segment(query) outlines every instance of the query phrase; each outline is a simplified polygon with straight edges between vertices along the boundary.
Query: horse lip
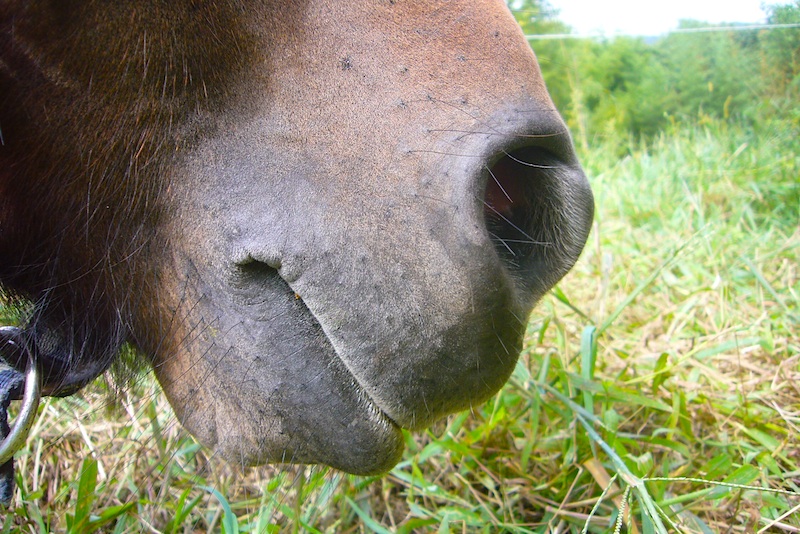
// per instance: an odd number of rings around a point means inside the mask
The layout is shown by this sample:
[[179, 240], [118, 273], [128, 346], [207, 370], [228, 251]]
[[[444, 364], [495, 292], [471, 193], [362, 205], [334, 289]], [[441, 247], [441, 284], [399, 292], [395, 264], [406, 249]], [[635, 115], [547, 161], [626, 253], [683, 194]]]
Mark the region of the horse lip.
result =
[[[395, 428], [400, 429], [406, 428], [387, 413], [373, 397], [360, 381], [348, 364], [347, 359], [342, 357], [338, 349], [326, 330], [325, 324], [303, 298], [301, 293], [292, 285], [301, 277], [298, 275], [291, 276], [291, 282], [286, 275], [286, 269], [282, 268], [282, 262], [279, 260], [274, 260], [270, 262], [262, 262], [275, 270], [278, 275], [293, 293], [295, 298], [302, 303], [304, 308], [320, 328], [333, 352], [347, 371], [360, 397], [366, 402], [368, 406], [375, 414], [377, 418]], [[253, 261], [260, 261], [254, 259], [250, 256]]]
[[[317, 324], [319, 324], [327, 342], [331, 347], [336, 356], [345, 368], [350, 376], [353, 384], [357, 389], [359, 396], [365, 400], [369, 408], [376, 412], [376, 417], [398, 429], [405, 428], [386, 412], [374, 398], [359, 380], [348, 364], [347, 359], [342, 356], [330, 337], [325, 330], [324, 324], [304, 301], [305, 308]], [[302, 297], [297, 293], [295, 293], [296, 298], [302, 301]]]

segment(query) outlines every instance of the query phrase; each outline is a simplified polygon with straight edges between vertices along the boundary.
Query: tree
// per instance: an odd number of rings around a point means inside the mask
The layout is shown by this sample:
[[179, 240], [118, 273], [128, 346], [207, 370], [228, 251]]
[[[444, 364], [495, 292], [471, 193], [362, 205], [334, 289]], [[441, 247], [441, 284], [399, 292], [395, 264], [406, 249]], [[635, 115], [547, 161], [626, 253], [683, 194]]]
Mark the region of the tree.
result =
[[[759, 121], [767, 114], [792, 114], [800, 121], [797, 103], [800, 98], [800, 28], [779, 28], [768, 30], [748, 30], [732, 25], [729, 31], [674, 33], [655, 40], [621, 37], [605, 40], [583, 39], [531, 40], [544, 77], [554, 101], [581, 145], [586, 145], [594, 135], [617, 134], [651, 137], [673, 121], [694, 121], [710, 118]], [[527, 35], [570, 32], [570, 28], [558, 20], [558, 12], [544, 0], [509, 0], [509, 4]], [[771, 24], [800, 24], [800, 0], [793, 0], [793, 4], [765, 7]], [[698, 21], [681, 21], [681, 29], [693, 29], [709, 25]]]
[[[589, 41], [563, 40], [544, 40], [532, 39], [531, 43], [538, 60], [542, 74], [554, 103], [564, 116], [571, 129], [578, 134], [580, 140], [586, 144], [586, 117], [581, 106], [584, 98], [579, 94], [583, 84], [580, 64], [577, 59], [589, 54], [584, 49], [592, 45]], [[527, 36], [571, 33], [571, 28], [558, 19], [558, 11], [545, 0], [507, 0], [509, 7]]]
[[[800, 28], [794, 27], [787, 28], [775, 28], [761, 33], [760, 38], [764, 55], [763, 69], [765, 77], [771, 79], [772, 95], [779, 96], [794, 97], [796, 106], [796, 99], [800, 94]], [[795, 0], [794, 4], [778, 5], [767, 6], [768, 20], [769, 24], [779, 25], [800, 23], [800, 0]]]

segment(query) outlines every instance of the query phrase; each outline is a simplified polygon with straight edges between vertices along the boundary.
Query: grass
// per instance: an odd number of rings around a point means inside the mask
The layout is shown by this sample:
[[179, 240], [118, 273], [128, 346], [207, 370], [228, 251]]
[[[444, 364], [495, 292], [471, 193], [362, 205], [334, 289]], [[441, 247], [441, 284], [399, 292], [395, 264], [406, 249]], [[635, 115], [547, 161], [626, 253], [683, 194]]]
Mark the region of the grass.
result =
[[796, 125], [778, 122], [758, 130], [710, 121], [704, 125], [673, 129], [645, 146], [614, 139], [600, 140], [582, 158], [593, 183], [599, 211], [590, 242], [578, 266], [534, 311], [524, 352], [509, 384], [491, 401], [470, 413], [456, 414], [424, 434], [406, 435], [407, 453], [394, 471], [382, 478], [352, 477], [318, 467], [268, 467], [242, 472], [209, 456], [176, 423], [168, 405], [150, 376], [122, 389], [102, 380], [72, 398], [45, 401], [31, 439], [17, 461], [18, 494], [13, 512], [0, 522], [0, 532], [491, 532], [800, 532], [800, 272], [800, 145]]

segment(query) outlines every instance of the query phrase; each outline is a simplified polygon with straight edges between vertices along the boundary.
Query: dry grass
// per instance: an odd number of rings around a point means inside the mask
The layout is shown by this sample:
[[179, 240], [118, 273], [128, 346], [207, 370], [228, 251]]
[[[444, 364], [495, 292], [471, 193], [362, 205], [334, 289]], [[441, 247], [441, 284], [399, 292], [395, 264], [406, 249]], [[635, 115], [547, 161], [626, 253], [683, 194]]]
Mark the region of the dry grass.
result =
[[270, 467], [243, 472], [208, 456], [177, 424], [167, 404], [149, 377], [121, 391], [120, 402], [109, 405], [111, 385], [99, 383], [73, 398], [46, 402], [32, 439], [18, 461], [19, 489], [14, 511], [5, 521], [5, 531], [214, 532], [612, 532], [622, 507], [623, 532], [681, 531], [686, 532], [800, 532], [800, 339], [798, 335], [800, 279], [800, 147], [793, 125], [773, 124], [766, 135], [726, 125], [713, 125], [668, 133], [648, 147], [633, 147], [622, 160], [614, 156], [620, 141], [604, 143], [583, 156], [597, 196], [598, 216], [589, 246], [579, 265], [538, 308], [529, 327], [528, 345], [508, 386], [494, 400], [468, 414], [458, 414], [423, 435], [407, 435], [408, 450], [401, 464], [384, 478], [355, 478], [319, 468]]

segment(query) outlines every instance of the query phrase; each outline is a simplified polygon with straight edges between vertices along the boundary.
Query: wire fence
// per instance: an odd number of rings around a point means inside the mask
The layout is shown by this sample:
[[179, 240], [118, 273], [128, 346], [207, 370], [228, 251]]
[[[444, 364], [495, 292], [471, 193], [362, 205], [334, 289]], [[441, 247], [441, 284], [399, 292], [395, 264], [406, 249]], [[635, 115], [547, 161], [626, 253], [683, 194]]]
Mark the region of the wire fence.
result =
[[725, 32], [784, 29], [789, 28], [800, 28], [800, 23], [793, 23], [789, 24], [761, 24], [718, 26], [714, 26], [690, 28], [682, 28], [674, 29], [659, 35], [645, 35], [622, 33], [566, 33], [525, 35], [526, 39], [530, 41], [535, 40], [555, 40], [578, 39], [605, 39], [619, 37], [662, 37], [670, 34], [693, 33], [716, 32]]

